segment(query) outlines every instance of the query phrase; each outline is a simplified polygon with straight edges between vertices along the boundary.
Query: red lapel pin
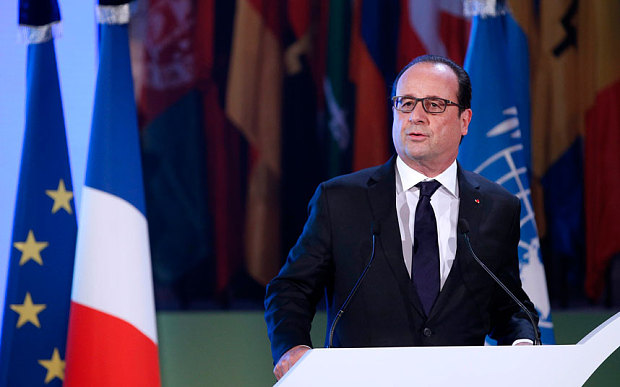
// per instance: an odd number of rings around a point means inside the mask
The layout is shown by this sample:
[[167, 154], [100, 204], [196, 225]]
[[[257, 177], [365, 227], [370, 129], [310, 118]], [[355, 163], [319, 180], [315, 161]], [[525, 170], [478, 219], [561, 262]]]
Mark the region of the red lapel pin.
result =
[[477, 198], [474, 200], [476, 204], [480, 204], [480, 200]]

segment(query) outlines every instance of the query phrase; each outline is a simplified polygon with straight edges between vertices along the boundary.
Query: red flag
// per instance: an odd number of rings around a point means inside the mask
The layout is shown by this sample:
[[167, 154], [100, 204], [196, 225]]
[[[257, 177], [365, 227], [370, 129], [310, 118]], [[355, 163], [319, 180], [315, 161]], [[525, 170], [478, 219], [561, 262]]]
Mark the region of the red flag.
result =
[[463, 15], [463, 5], [460, 0], [444, 1], [440, 2], [415, 0], [383, 1], [366, 0], [354, 2], [350, 70], [351, 78], [356, 87], [356, 102], [353, 170], [380, 164], [387, 160], [391, 148], [390, 133], [391, 114], [389, 109], [392, 83], [398, 71], [417, 56], [425, 54], [436, 54], [449, 57], [458, 63], [463, 64], [468, 42], [470, 23]]
[[353, 171], [384, 163], [389, 157], [390, 142], [389, 109], [390, 83], [395, 73], [395, 46], [397, 39], [397, 4], [396, 0], [384, 1], [371, 0], [373, 1], [355, 1], [352, 19], [351, 47], [349, 69], [349, 74], [356, 88], [355, 103], [355, 120], [353, 154]]
[[583, 78], [582, 91], [585, 108], [585, 194], [587, 258], [586, 269], [586, 294], [593, 299], [599, 299], [605, 285], [604, 276], [611, 257], [620, 251], [620, 200], [620, 180], [617, 175], [620, 164], [620, 87], [620, 67], [618, 66], [620, 49], [620, 25], [617, 20], [620, 15], [620, 2], [592, 1], [580, 7], [578, 38], [580, 54], [580, 74]]
[[462, 65], [466, 54], [469, 39], [470, 25], [470, 20], [464, 16], [463, 4], [462, 0], [436, 1], [401, 0], [401, 8], [399, 24], [398, 68], [402, 68], [414, 58], [424, 54], [433, 54], [445, 56]]

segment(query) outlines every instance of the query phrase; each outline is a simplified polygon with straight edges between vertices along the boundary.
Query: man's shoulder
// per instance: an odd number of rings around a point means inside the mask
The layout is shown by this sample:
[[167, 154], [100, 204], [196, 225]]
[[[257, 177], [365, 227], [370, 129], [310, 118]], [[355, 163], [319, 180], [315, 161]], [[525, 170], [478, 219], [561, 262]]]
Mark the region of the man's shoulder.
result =
[[384, 175], [389, 175], [388, 165], [386, 164], [363, 169], [358, 171], [334, 177], [322, 183], [325, 188], [333, 189], [338, 188], [366, 188], [370, 181], [384, 177]]
[[514, 200], [519, 200], [516, 196], [501, 185], [493, 181], [492, 181], [477, 173], [460, 168], [463, 177], [474, 187], [480, 187], [480, 189], [488, 195], [503, 198]]

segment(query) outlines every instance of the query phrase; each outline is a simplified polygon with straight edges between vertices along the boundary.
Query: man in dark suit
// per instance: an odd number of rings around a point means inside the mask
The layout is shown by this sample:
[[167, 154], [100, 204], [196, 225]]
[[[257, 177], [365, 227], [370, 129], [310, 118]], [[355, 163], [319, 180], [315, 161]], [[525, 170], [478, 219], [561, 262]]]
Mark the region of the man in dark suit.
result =
[[333, 345], [339, 347], [416, 346], [447, 345], [482, 345], [487, 334], [502, 344], [531, 344], [536, 336], [527, 316], [473, 259], [457, 226], [459, 219], [466, 219], [474, 249], [486, 265], [507, 285], [535, 316], [536, 312], [521, 286], [518, 264], [518, 247], [520, 224], [520, 204], [518, 199], [498, 185], [461, 168], [456, 161], [461, 137], [466, 135], [471, 118], [471, 86], [467, 72], [450, 60], [435, 56], [424, 56], [415, 59], [397, 75], [393, 90], [393, 119], [392, 136], [397, 155], [383, 165], [336, 178], [321, 184], [310, 202], [308, 219], [301, 236], [289, 254], [286, 264], [268, 286], [265, 301], [265, 313], [275, 366], [274, 373], [278, 379], [311, 347], [310, 328], [317, 304], [325, 293], [328, 305], [328, 327], [334, 321], [336, 314], [355, 285], [373, 253], [374, 259], [365, 277], [334, 330]]

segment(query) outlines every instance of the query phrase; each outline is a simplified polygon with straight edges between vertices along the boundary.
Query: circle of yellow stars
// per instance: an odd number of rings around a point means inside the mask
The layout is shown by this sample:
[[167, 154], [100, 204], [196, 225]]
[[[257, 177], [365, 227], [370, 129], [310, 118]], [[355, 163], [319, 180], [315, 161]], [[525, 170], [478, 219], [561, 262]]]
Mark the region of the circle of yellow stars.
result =
[[[10, 309], [14, 311], [19, 315], [16, 327], [18, 329], [29, 323], [33, 325], [37, 328], [42, 328], [38, 317], [39, 313], [46, 309], [46, 304], [34, 304], [31, 293], [27, 291], [22, 304], [10, 304]], [[42, 250], [48, 247], [50, 243], [43, 241], [37, 241], [33, 230], [30, 229], [25, 241], [19, 242], [14, 242], [13, 246], [22, 253], [20, 258], [19, 265], [22, 266], [32, 260], [42, 266], [43, 262], [41, 255]], [[46, 195], [53, 199], [53, 203], [51, 213], [56, 214], [60, 209], [64, 210], [69, 214], [73, 214], [73, 210], [70, 202], [73, 198], [73, 193], [67, 190], [63, 179], [60, 179], [56, 190], [45, 190]], [[37, 362], [47, 370], [45, 381], [45, 385], [56, 378], [64, 381], [65, 362], [61, 358], [58, 348], [54, 348], [51, 359], [41, 359]]]

